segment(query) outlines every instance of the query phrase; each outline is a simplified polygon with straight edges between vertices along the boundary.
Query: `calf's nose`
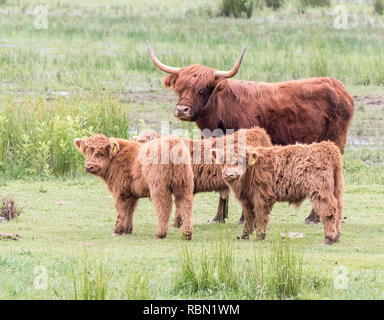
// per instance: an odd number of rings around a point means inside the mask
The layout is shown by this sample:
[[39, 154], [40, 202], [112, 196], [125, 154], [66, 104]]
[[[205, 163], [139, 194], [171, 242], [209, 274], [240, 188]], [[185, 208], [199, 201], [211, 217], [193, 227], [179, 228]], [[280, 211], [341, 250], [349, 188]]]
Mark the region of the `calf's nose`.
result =
[[85, 169], [88, 173], [89, 172], [94, 168], [91, 166], [86, 166]]

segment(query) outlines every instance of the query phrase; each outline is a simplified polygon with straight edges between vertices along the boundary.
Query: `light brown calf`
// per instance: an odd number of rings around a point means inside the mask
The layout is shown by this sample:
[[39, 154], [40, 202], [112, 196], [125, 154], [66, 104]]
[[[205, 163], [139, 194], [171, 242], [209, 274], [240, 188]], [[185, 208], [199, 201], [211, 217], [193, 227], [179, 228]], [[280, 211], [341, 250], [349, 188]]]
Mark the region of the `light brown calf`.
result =
[[[288, 146], [278, 146], [266, 148], [247, 148], [246, 156], [237, 161], [229, 161], [224, 165], [222, 173], [224, 179], [243, 207], [245, 218], [244, 230], [242, 238], [247, 239], [253, 232], [256, 225], [257, 239], [265, 239], [267, 228], [269, 220], [269, 215], [275, 202], [282, 201], [299, 206], [306, 197], [310, 199], [324, 226], [324, 244], [331, 244], [339, 240], [341, 233], [340, 226], [342, 218], [343, 203], [342, 198], [343, 194], [342, 157], [339, 149], [333, 142], [328, 141], [309, 145], [300, 144]], [[223, 162], [224, 149], [213, 151], [214, 156], [221, 162]]]
[[[240, 134], [244, 134], [246, 146], [251, 146], [255, 147], [260, 146], [272, 146], [271, 139], [264, 129], [258, 127], [254, 127], [250, 129], [242, 129], [233, 133], [233, 137], [229, 135], [217, 138], [196, 140], [181, 138], [189, 148], [191, 154], [192, 166], [194, 178], [194, 193], [218, 191], [222, 199], [226, 200], [229, 196], [229, 189], [222, 177], [222, 167], [214, 162], [211, 157], [211, 149], [223, 147], [230, 144], [234, 144], [234, 149], [238, 147], [238, 143], [242, 142]], [[139, 136], [134, 138], [135, 141], [142, 142], [146, 142], [160, 137], [160, 134], [153, 130], [144, 133]], [[228, 215], [228, 210], [227, 201], [221, 201], [219, 204], [218, 212], [224, 212], [224, 216], [220, 215], [216, 217], [224, 222]], [[180, 217], [175, 215], [174, 227], [178, 227], [181, 222]], [[194, 161], [199, 158], [202, 161]], [[221, 205], [225, 206], [222, 211]]]
[[[74, 143], [78, 150], [86, 156], [85, 169], [86, 171], [101, 178], [107, 185], [115, 200], [115, 205], [117, 212], [117, 217], [114, 232], [116, 234], [131, 234], [133, 229], [133, 215], [139, 198], [151, 197], [157, 212], [158, 218], [157, 238], [165, 238], [168, 232], [168, 225], [172, 208], [172, 194], [174, 195], [176, 207], [176, 215], [182, 218], [182, 233], [186, 239], [191, 239], [192, 235], [193, 176], [189, 151], [180, 138], [173, 136], [160, 139], [156, 139], [144, 144], [113, 138], [109, 138], [99, 133], [86, 139], [76, 139]], [[168, 157], [169, 162], [160, 163], [163, 156]], [[152, 160], [158, 159], [157, 164]], [[174, 163], [174, 159], [178, 160], [178, 163]]]

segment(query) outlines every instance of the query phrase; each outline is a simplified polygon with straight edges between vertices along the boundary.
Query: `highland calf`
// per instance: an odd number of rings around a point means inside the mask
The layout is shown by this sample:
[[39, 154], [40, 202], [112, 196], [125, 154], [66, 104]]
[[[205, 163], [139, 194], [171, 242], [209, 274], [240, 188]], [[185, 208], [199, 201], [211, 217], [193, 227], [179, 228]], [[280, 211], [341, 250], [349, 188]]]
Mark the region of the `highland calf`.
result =
[[[245, 148], [246, 146], [255, 147], [262, 146], [267, 147], [272, 146], [271, 139], [264, 129], [258, 127], [254, 127], [250, 129], [242, 129], [233, 133], [233, 135], [228, 135], [216, 138], [197, 140], [182, 138], [184, 142], [189, 148], [191, 157], [194, 180], [194, 193], [218, 191], [222, 199], [226, 200], [229, 196], [229, 189], [222, 177], [222, 170], [221, 166], [212, 161], [211, 152], [212, 148], [219, 148], [233, 146], [233, 151], [236, 151], [239, 145], [243, 143]], [[144, 143], [153, 139], [159, 138], [160, 134], [153, 130], [144, 133], [139, 136], [134, 138], [135, 141]], [[224, 205], [224, 209], [219, 207], [218, 211], [224, 214], [218, 217], [223, 223], [228, 216], [228, 210], [227, 201], [221, 201], [219, 205]], [[181, 218], [175, 215], [174, 227], [178, 227], [181, 222]]]
[[[151, 197], [157, 212], [158, 218], [157, 238], [166, 238], [168, 231], [168, 225], [172, 208], [172, 193], [174, 197], [176, 206], [176, 215], [180, 217], [184, 238], [190, 240], [192, 236], [193, 175], [189, 151], [180, 138], [173, 136], [161, 139], [156, 139], [144, 144], [113, 138], [109, 138], [101, 134], [97, 134], [84, 140], [79, 138], [74, 141], [76, 148], [86, 156], [85, 168], [86, 171], [101, 178], [107, 185], [115, 200], [115, 205], [117, 212], [117, 217], [114, 232], [116, 234], [131, 234], [133, 229], [133, 215], [139, 198]], [[160, 163], [156, 160], [161, 157], [169, 160]]]
[[[269, 215], [275, 202], [282, 201], [299, 206], [306, 197], [310, 199], [324, 226], [324, 244], [331, 244], [339, 240], [341, 233], [340, 226], [342, 218], [343, 203], [342, 199], [343, 193], [342, 156], [338, 147], [333, 142], [327, 141], [308, 145], [299, 144], [288, 146], [278, 146], [267, 148], [247, 148], [245, 157], [239, 157], [240, 161], [229, 161], [225, 163], [222, 172], [223, 178], [242, 205], [245, 218], [244, 230], [241, 238], [246, 239], [253, 233], [255, 225], [257, 233], [257, 240], [265, 239], [269, 219]], [[214, 157], [217, 157], [217, 161], [223, 162], [224, 149], [213, 151]]]

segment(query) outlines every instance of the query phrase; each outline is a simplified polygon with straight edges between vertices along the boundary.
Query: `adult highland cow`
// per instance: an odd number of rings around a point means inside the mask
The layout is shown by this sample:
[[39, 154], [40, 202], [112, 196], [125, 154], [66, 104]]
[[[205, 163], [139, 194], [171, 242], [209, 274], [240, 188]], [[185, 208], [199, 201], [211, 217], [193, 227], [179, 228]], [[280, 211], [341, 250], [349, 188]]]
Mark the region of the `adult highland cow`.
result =
[[[165, 87], [173, 89], [178, 95], [178, 101], [174, 112], [174, 116], [184, 121], [195, 121], [200, 129], [222, 129], [225, 133], [225, 129], [232, 129], [249, 128], [256, 125], [265, 129], [270, 136], [273, 144], [285, 145], [294, 144], [298, 142], [307, 144], [327, 140], [333, 141], [343, 154], [346, 142], [348, 129], [354, 112], [354, 105], [353, 100], [340, 81], [329, 77], [320, 77], [276, 83], [270, 83], [236, 80], [229, 79], [236, 75], [239, 69], [245, 50], [241, 54], [231, 71], [220, 71], [198, 64], [180, 68], [167, 66], [159, 61], [152, 51], [148, 42], [148, 50], [152, 60], [159, 69], [170, 74], [162, 80]], [[305, 222], [314, 223], [319, 222], [319, 217], [313, 209]], [[214, 219], [219, 221], [220, 211]]]

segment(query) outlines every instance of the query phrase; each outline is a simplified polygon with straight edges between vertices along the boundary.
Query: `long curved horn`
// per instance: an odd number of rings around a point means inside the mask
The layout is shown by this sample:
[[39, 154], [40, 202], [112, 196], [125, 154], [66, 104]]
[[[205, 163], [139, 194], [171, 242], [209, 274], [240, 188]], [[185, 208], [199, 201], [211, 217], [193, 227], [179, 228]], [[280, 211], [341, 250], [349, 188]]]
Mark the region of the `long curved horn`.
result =
[[230, 78], [237, 74], [238, 71], [240, 67], [244, 54], [246, 50], [246, 48], [245, 46], [239, 58], [232, 69], [233, 70], [227, 71], [222, 71], [218, 70], [215, 72], [215, 76], [216, 78], [219, 77]]
[[160, 62], [158, 58], [155, 55], [152, 50], [148, 40], [146, 41], [148, 48], [148, 52], [154, 64], [161, 70], [167, 73], [174, 74], [178, 74], [178, 73], [181, 68], [171, 67], [164, 64]]

